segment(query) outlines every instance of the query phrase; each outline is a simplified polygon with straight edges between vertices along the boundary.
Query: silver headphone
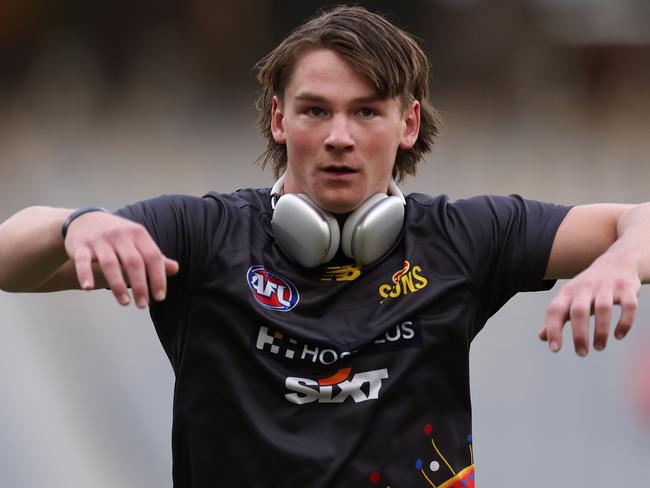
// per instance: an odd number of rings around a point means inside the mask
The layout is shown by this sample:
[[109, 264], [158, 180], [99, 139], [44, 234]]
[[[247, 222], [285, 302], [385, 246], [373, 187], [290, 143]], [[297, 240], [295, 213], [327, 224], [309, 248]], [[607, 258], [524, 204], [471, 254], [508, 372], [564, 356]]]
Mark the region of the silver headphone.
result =
[[272, 226], [275, 237], [280, 246], [286, 254], [302, 266], [311, 268], [329, 262], [336, 254], [340, 246], [344, 254], [362, 265], [370, 264], [384, 255], [397, 240], [403, 224], [406, 203], [403, 195], [392, 178], [389, 184], [389, 195], [380, 193], [371, 196], [348, 216], [341, 232], [335, 216], [321, 209], [305, 194], [289, 194], [281, 195], [286, 174], [283, 174], [271, 189], [271, 205], [273, 209]]

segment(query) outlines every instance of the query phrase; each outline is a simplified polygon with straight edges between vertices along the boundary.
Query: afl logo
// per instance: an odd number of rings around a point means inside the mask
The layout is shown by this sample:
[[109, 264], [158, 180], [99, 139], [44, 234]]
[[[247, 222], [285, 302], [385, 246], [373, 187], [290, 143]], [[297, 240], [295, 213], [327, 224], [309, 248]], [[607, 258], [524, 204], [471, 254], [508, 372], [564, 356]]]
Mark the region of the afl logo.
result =
[[255, 299], [264, 307], [271, 310], [286, 312], [294, 308], [297, 304], [299, 300], [299, 294], [295, 286], [289, 281], [281, 276], [266, 269], [260, 265], [250, 267], [247, 273], [247, 281]]

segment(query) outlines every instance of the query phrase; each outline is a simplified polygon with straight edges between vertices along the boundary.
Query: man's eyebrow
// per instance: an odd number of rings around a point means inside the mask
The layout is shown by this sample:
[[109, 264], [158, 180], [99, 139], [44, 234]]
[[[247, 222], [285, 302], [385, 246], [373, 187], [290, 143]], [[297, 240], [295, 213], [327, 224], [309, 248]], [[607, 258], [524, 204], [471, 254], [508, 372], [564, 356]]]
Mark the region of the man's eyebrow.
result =
[[[328, 101], [326, 97], [312, 93], [308, 92], [303, 92], [296, 95], [296, 100], [300, 101], [313, 102], [324, 103]], [[382, 97], [377, 94], [372, 94], [364, 96], [355, 98], [351, 100], [351, 104], [358, 104], [371, 103], [384, 100], [386, 99], [386, 97]]]

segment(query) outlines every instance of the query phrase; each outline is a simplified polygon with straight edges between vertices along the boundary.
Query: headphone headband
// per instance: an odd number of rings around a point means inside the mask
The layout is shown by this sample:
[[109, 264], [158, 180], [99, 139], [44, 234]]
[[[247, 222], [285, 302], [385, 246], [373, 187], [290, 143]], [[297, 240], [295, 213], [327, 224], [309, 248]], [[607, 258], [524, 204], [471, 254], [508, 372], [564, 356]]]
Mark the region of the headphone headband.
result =
[[286, 177], [286, 170], [275, 183], [271, 190], [271, 205], [272, 209], [276, 209], [277, 202], [281, 195]]
[[305, 194], [282, 194], [286, 172], [276, 181], [271, 190], [271, 205], [273, 209], [272, 223], [273, 233], [277, 242], [286, 254], [301, 265], [307, 267], [316, 267], [333, 259], [340, 247], [344, 254], [362, 265], [370, 264], [383, 256], [391, 248], [398, 238], [403, 224], [406, 203], [403, 195], [392, 178], [388, 186], [389, 195], [382, 193], [372, 195], [347, 216], [342, 230], [335, 215], [321, 209]]
[[[271, 194], [271, 206], [274, 210], [280, 197], [282, 193], [287, 172], [285, 171], [275, 183], [271, 189], [270, 196]], [[393, 178], [391, 178], [388, 185], [388, 195], [397, 197], [401, 200], [404, 205], [406, 205], [405, 197]]]

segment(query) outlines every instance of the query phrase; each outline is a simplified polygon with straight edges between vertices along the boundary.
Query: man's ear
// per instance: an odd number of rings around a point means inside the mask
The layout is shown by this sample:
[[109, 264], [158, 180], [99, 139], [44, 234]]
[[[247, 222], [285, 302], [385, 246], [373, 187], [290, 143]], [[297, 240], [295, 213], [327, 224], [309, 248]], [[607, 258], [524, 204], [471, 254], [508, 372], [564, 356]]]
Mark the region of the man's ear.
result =
[[286, 144], [286, 138], [283, 121], [284, 116], [282, 110], [282, 105], [280, 99], [274, 95], [272, 103], [271, 126], [271, 130], [273, 137], [274, 141], [279, 144]]
[[400, 140], [400, 149], [410, 149], [416, 142], [419, 134], [420, 124], [420, 102], [414, 99], [409, 105], [409, 107], [404, 111], [403, 128], [402, 136]]

